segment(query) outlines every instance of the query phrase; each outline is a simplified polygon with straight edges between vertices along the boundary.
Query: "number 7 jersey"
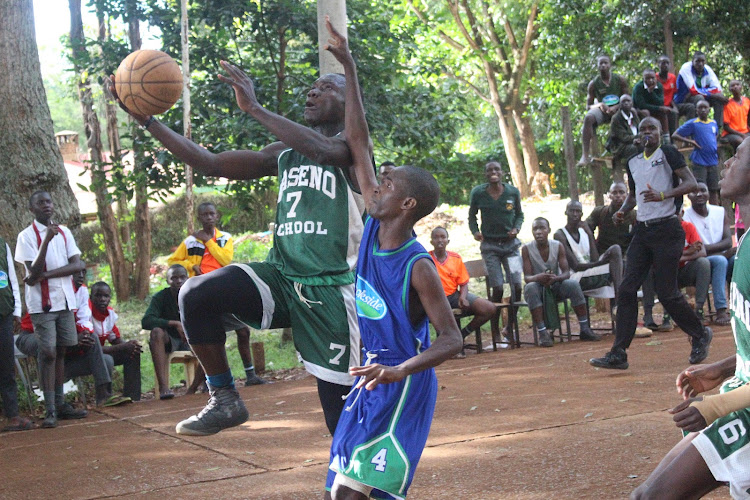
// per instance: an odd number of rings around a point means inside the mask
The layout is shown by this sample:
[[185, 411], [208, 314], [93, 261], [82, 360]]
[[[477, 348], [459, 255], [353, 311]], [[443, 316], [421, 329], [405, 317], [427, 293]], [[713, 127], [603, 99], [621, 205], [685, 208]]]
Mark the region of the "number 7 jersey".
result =
[[280, 154], [278, 160], [279, 191], [275, 222], [274, 245], [266, 260], [288, 278], [306, 285], [346, 285], [354, 282], [354, 271], [363, 228], [361, 195], [353, 191], [348, 177], [341, 168], [316, 164], [295, 150], [287, 149]]

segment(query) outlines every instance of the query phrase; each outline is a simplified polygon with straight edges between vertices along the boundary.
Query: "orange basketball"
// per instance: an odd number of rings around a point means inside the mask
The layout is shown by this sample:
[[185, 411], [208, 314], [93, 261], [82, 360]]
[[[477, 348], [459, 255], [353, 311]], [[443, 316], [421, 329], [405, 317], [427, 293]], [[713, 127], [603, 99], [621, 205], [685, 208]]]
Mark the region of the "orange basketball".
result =
[[175, 61], [166, 53], [156, 50], [138, 50], [127, 56], [118, 67], [115, 77], [116, 91], [120, 99], [129, 110], [142, 115], [155, 115], [165, 112], [173, 106], [181, 95], [183, 86], [181, 70]]

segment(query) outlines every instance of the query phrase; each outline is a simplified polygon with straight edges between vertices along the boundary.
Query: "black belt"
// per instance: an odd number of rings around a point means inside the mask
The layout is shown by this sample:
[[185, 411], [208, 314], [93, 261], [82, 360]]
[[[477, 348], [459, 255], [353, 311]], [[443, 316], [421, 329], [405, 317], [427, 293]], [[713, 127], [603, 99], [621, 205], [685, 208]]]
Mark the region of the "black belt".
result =
[[639, 223], [645, 225], [643, 226], [649, 227], [663, 223], [671, 220], [676, 218], [676, 215], [671, 215], [669, 216], [652, 219], [645, 221], [638, 221]]

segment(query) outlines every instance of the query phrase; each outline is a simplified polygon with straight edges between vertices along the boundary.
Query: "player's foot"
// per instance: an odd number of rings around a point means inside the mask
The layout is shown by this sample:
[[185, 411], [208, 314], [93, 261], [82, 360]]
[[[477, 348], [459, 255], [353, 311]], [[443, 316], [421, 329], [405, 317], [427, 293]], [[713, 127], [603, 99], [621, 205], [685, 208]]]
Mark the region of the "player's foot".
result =
[[87, 416], [87, 411], [83, 409], [77, 409], [73, 407], [73, 406], [66, 402], [56, 408], [57, 418], [62, 420], [75, 419], [79, 419], [83, 418]]
[[601, 341], [601, 336], [594, 333], [589, 326], [585, 326], [580, 329], [580, 340], [585, 341]]
[[43, 428], [53, 428], [57, 427], [57, 418], [55, 412], [52, 410], [47, 410], [46, 414], [41, 426]]
[[712, 340], [712, 331], [710, 327], [704, 327], [704, 335], [700, 340], [692, 339], [692, 348], [689, 360], [689, 364], [696, 364], [700, 363], [707, 358], [710, 344]]
[[257, 374], [253, 373], [252, 376], [247, 377], [244, 384], [246, 387], [249, 386], [267, 384], [268, 382], [257, 375]]
[[550, 332], [546, 329], [539, 332], [539, 345], [542, 347], [553, 347], [554, 343], [553, 338]]
[[602, 357], [600, 358], [592, 358], [589, 362], [592, 366], [601, 368], [612, 369], [619, 369], [623, 370], [628, 368], [629, 366], [627, 359], [627, 353], [623, 350], [615, 350], [613, 349]]
[[235, 387], [228, 387], [215, 389], [209, 385], [210, 398], [207, 405], [200, 413], [178, 423], [176, 427], [176, 432], [183, 435], [202, 436], [215, 434], [224, 429], [240, 425], [249, 419], [249, 414]]
[[659, 325], [657, 325], [651, 316], [646, 317], [645, 315], [643, 319], [644, 327], [649, 329], [653, 331], [657, 331], [659, 329]]
[[671, 320], [668, 316], [665, 316], [661, 325], [659, 326], [657, 331], [662, 332], [669, 332], [673, 330], [674, 330], [674, 326]]

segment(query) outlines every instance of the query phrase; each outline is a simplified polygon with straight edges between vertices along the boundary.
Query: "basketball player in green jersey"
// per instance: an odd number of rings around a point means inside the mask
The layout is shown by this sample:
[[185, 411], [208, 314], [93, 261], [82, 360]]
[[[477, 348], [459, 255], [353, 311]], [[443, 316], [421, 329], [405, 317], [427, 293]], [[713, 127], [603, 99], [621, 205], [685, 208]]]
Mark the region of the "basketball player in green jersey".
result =
[[[743, 237], [739, 243], [730, 291], [731, 323], [737, 349], [736, 354], [716, 363], [691, 366], [678, 375], [676, 382], [677, 390], [685, 400], [671, 411], [677, 425], [686, 435], [665, 457], [645, 482], [632, 493], [631, 498], [640, 499], [648, 498], [669, 499], [699, 498], [728, 481], [732, 498], [750, 498], [750, 280], [750, 243]], [[735, 201], [739, 205], [742, 215], [750, 220], [750, 137], [738, 147], [735, 156], [725, 163], [726, 168], [720, 184], [722, 197]], [[720, 394], [700, 397], [695, 396], [720, 386]]]
[[229, 313], [258, 329], [292, 327], [295, 345], [307, 370], [317, 378], [319, 394], [328, 428], [333, 433], [353, 378], [348, 372], [349, 366], [359, 366], [359, 335], [354, 297], [354, 270], [363, 228], [362, 211], [350, 152], [343, 137], [345, 76], [337, 74], [324, 75], [315, 82], [307, 95], [304, 116], [311, 128], [297, 124], [262, 107], [257, 100], [251, 79], [236, 66], [222, 60], [225, 73], [218, 78], [233, 87], [238, 106], [281, 140], [258, 151], [232, 151], [215, 154], [178, 134], [152, 117], [138, 115], [126, 110], [147, 130], [178, 158], [206, 175], [236, 179], [254, 179], [267, 176], [279, 176], [279, 192], [273, 248], [265, 262], [233, 265], [191, 279], [182, 287], [179, 299], [183, 325], [190, 344], [205, 369], [211, 397], [203, 411], [176, 425], [179, 434], [208, 435], [246, 422], [248, 413], [234, 386], [226, 356], [224, 327], [221, 318]]

